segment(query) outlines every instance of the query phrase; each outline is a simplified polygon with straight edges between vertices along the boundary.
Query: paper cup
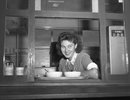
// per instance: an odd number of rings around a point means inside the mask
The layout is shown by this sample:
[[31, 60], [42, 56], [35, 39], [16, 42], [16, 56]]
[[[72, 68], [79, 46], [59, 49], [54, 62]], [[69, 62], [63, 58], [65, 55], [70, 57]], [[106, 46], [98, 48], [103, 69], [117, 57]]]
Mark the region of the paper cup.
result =
[[23, 75], [24, 75], [24, 67], [16, 67], [16, 75], [20, 76]]

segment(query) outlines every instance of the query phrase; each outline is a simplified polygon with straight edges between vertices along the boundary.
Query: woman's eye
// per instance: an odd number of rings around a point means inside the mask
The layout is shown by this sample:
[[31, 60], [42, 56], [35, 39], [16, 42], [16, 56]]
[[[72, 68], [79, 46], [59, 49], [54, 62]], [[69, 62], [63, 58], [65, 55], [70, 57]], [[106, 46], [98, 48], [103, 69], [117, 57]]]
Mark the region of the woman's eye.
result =
[[66, 46], [61, 46], [61, 49], [70, 49], [74, 46], [72, 45], [67, 45], [69, 46], [64, 47]]
[[68, 48], [72, 48], [73, 45], [69, 45]]

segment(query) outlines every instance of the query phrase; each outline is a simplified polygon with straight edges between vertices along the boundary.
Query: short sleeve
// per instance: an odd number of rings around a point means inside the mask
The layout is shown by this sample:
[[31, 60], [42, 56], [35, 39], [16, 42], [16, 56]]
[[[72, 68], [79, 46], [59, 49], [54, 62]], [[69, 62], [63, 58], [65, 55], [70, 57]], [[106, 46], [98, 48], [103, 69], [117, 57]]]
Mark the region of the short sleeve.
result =
[[92, 61], [90, 57], [87, 53], [83, 53], [82, 58], [81, 60], [83, 61], [81, 61], [84, 68], [88, 70], [88, 66], [91, 62], [92, 64]]
[[92, 62], [87, 66], [87, 70], [89, 70], [93, 68], [99, 69], [98, 68], [98, 67], [96, 63]]

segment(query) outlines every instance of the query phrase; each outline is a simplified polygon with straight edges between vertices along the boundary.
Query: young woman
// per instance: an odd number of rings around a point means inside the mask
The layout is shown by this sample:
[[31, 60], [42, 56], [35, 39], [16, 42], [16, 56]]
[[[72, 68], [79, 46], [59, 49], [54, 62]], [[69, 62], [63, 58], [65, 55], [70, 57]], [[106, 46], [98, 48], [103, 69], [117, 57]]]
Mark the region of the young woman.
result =
[[63, 56], [63, 59], [62, 57], [59, 63], [59, 71], [65, 72], [66, 71], [80, 71], [82, 76], [89, 78], [98, 79], [98, 68], [97, 64], [96, 64], [92, 61], [90, 57], [87, 53], [81, 52], [82, 50], [82, 43], [80, 37], [81, 36], [79, 36], [75, 33], [68, 32], [64, 32], [60, 34], [58, 38], [57, 48], [58, 48]]

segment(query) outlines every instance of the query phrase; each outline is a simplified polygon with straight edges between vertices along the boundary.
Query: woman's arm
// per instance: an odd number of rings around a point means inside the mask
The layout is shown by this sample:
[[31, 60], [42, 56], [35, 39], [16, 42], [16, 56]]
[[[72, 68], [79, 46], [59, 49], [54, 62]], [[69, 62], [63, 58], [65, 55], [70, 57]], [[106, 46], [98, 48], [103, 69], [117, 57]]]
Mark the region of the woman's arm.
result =
[[84, 68], [84, 71], [82, 73], [83, 76], [87, 78], [96, 79], [100, 78], [99, 77], [99, 74], [98, 69], [99, 69], [97, 64], [93, 62], [88, 54], [84, 53], [85, 54], [82, 53], [83, 56], [80, 57], [82, 57], [82, 61], [81, 62]]
[[98, 69], [97, 68], [94, 68], [90, 69], [86, 71], [82, 72], [82, 76], [86, 77], [84, 78], [93, 79], [98, 79], [99, 77]]
[[96, 79], [100, 78], [99, 77], [98, 67], [96, 63], [92, 62], [85, 68], [87, 68], [86, 71], [85, 71], [82, 73], [84, 77], [89, 78]]

